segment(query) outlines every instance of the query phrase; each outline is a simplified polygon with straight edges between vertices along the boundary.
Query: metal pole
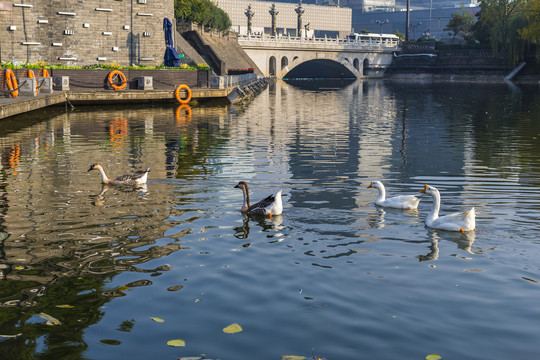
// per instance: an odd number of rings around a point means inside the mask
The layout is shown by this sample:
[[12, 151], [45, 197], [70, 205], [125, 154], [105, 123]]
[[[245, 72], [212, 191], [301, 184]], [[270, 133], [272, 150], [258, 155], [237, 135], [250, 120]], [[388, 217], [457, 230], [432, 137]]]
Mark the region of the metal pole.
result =
[[410, 0], [407, 0], [407, 4], [406, 19], [406, 23], [405, 40], [408, 41], [409, 41], [409, 32], [410, 14]]
[[430, 0], [430, 5], [429, 20], [429, 30], [430, 34], [432, 32], [431, 28], [432, 12], [432, 0]]

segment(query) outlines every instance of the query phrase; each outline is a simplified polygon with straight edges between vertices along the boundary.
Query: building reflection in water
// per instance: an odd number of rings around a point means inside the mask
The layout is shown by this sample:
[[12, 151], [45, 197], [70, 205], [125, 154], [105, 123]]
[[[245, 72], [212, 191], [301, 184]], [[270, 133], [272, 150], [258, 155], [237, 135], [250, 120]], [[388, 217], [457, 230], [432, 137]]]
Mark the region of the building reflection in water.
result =
[[[86, 174], [89, 163], [100, 162], [111, 177], [146, 166], [150, 167], [153, 178], [181, 177], [190, 172], [190, 167], [204, 162], [204, 153], [209, 147], [208, 124], [190, 124], [191, 109], [177, 120], [169, 108], [135, 109], [87, 109], [83, 112], [60, 113], [54, 108], [48, 119], [40, 122], [2, 123], [6, 130], [0, 140], [0, 275], [3, 285], [0, 294], [0, 307], [4, 308], [3, 329], [18, 328], [26, 334], [45, 334], [34, 319], [36, 313], [61, 301], [78, 305], [72, 310], [74, 314], [65, 320], [72, 330], [99, 321], [99, 308], [112, 297], [123, 296], [128, 288], [151, 285], [151, 280], [135, 281], [118, 288], [105, 289], [103, 283], [119, 272], [126, 271], [154, 276], [171, 268], [166, 264], [148, 267], [143, 264], [183, 249], [181, 238], [190, 231], [180, 231], [170, 238], [164, 234], [178, 223], [166, 220], [180, 214], [173, 187], [157, 182], [145, 189], [130, 190], [101, 186], [98, 174]], [[75, 354], [84, 348], [81, 335], [71, 334], [65, 348]], [[213, 116], [224, 116], [226, 109], [212, 109]], [[199, 135], [204, 137], [202, 147]]]

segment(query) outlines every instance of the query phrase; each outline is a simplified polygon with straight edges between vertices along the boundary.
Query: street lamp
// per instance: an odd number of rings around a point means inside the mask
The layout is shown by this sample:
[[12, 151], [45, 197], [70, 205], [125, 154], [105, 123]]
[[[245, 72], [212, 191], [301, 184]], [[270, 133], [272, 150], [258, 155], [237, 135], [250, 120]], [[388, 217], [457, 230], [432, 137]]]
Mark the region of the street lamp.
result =
[[375, 20], [376, 23], [380, 25], [380, 34], [382, 35], [383, 30], [383, 26], [384, 24], [389, 22], [389, 20], [387, 19], [383, 20]]

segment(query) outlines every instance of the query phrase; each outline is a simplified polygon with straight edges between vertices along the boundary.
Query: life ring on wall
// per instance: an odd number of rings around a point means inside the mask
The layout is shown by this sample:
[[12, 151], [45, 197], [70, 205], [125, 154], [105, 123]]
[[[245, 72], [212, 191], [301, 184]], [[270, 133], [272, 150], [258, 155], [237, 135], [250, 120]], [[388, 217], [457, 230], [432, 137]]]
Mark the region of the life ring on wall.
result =
[[[175, 91], [175, 97], [178, 102], [182, 104], [188, 104], [192, 97], [192, 93], [190, 88], [186, 85], [184, 84], [182, 84], [178, 86]], [[180, 96], [180, 92], [183, 88], [187, 93], [187, 97], [184, 99], [183, 100]]]
[[18, 91], [18, 84], [14, 72], [10, 69], [9, 68], [5, 70], [5, 77], [7, 86], [10, 91], [11, 96], [14, 98], [18, 97], [19, 92]]
[[[112, 70], [108, 75], [108, 82], [111, 87], [116, 90], [122, 90], [126, 88], [127, 82], [126, 76], [120, 71], [118, 70]], [[114, 83], [115, 78], [117, 78], [118, 76], [121, 80], [121, 84], [118, 85]]]
[[33, 79], [35, 79], [34, 80], [36, 87], [36, 94], [39, 93], [38, 85], [37, 80], [37, 78], [36, 78], [33, 70], [32, 69], [28, 69], [27, 74], [28, 78]]
[[47, 69], [42, 69], [42, 77], [50, 77], [49, 73]]

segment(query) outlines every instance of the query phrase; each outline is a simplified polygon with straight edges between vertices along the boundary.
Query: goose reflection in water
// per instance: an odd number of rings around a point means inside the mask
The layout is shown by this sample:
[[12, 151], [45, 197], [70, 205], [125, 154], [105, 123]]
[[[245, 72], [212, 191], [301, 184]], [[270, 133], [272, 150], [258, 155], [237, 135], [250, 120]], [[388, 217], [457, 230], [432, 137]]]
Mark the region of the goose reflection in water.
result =
[[282, 215], [275, 215], [270, 218], [266, 218], [261, 216], [251, 217], [246, 214], [243, 214], [243, 221], [242, 225], [234, 228], [235, 233], [234, 236], [239, 239], [248, 239], [250, 231], [250, 226], [249, 224], [250, 220], [255, 222], [261, 227], [263, 232], [274, 231], [278, 231], [284, 227], [280, 225], [283, 223], [283, 219]]
[[138, 195], [143, 195], [147, 193], [148, 189], [147, 184], [142, 184], [137, 187], [119, 187], [103, 184], [101, 190], [98, 194], [94, 195], [90, 195], [91, 201], [92, 206], [101, 206], [105, 205], [105, 198], [104, 194], [110, 189], [115, 189], [115, 190], [127, 193], [132, 192], [137, 192]]
[[[463, 250], [470, 254], [474, 254], [475, 255], [483, 253], [483, 251], [472, 250], [472, 245], [475, 240], [475, 232], [471, 232], [457, 233], [450, 233], [444, 232], [445, 240], [448, 240], [457, 244], [458, 249]], [[439, 254], [439, 249], [438, 245], [440, 237], [439, 233], [435, 230], [429, 229], [429, 234], [431, 238], [431, 243], [429, 247], [430, 251], [427, 255], [418, 255], [417, 258], [421, 261], [429, 261], [438, 260]]]

